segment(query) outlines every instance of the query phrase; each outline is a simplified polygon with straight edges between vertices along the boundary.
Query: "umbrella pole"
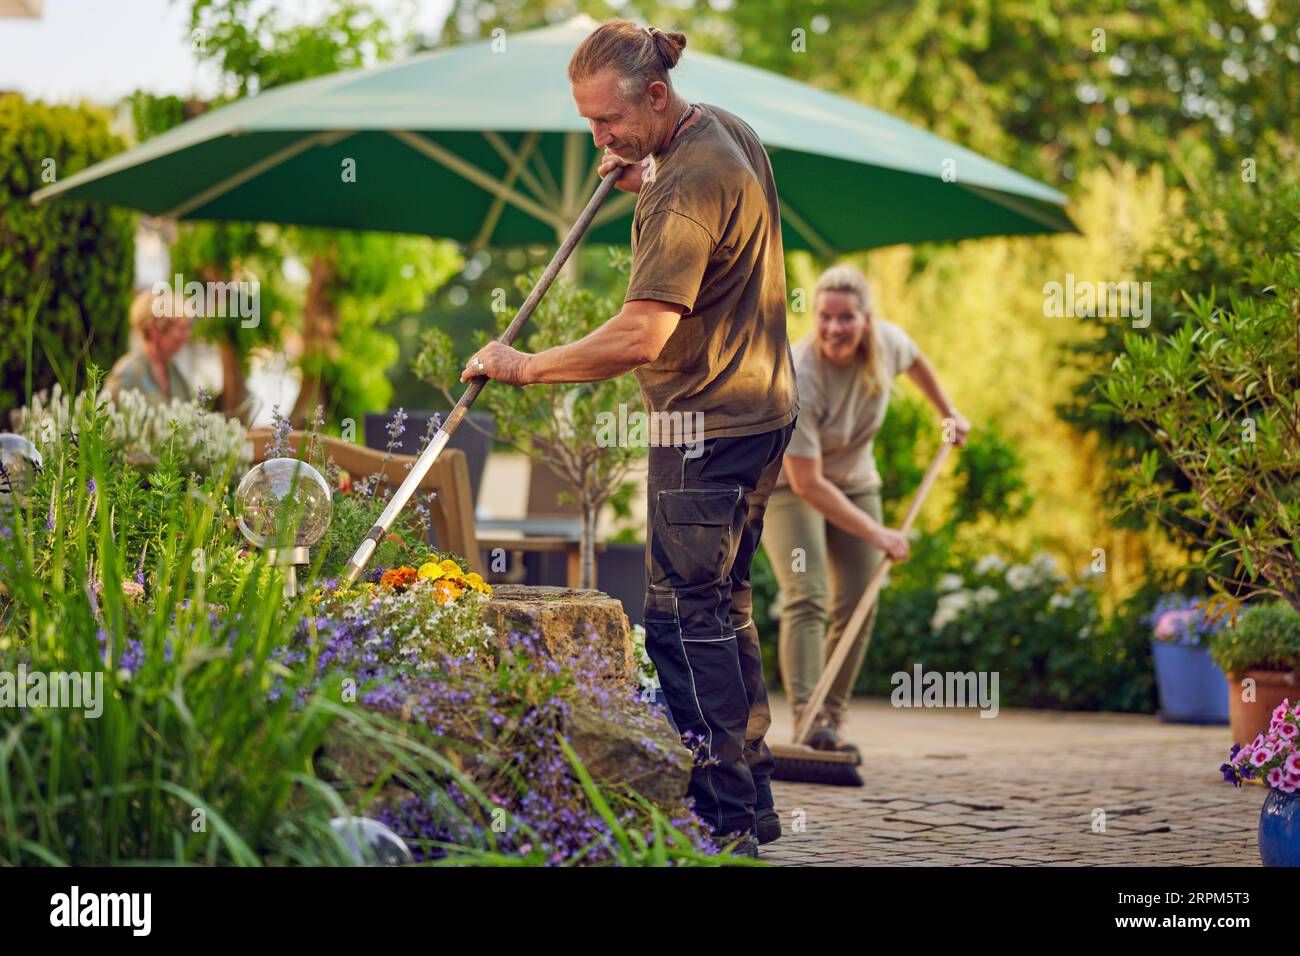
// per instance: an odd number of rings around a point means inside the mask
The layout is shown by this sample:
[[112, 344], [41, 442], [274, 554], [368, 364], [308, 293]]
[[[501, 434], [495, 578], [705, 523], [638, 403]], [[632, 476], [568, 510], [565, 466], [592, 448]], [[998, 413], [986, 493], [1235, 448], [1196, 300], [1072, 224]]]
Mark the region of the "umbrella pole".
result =
[[[361, 542], [342, 572], [342, 581], [353, 583], [367, 565], [375, 550], [434, 463], [488, 381], [487, 376], [476, 376], [470, 383], [447, 418], [414, 464], [373, 526]], [[622, 172], [621, 168], [612, 171], [604, 178], [570, 230], [535, 287], [498, 341], [509, 346], [533, 312], [576, 247]]]

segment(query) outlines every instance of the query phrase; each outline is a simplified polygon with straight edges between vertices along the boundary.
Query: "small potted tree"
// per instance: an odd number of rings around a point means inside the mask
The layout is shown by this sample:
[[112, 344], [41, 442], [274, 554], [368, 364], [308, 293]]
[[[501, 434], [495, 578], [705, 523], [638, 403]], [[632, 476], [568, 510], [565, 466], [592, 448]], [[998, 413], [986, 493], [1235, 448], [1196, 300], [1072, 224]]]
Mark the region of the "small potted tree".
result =
[[[522, 389], [496, 386], [484, 390], [480, 399], [496, 422], [496, 438], [553, 469], [572, 491], [566, 493], [578, 506], [581, 517], [580, 544], [581, 587], [593, 587], [597, 518], [603, 506], [625, 493], [630, 471], [648, 453], [643, 430], [627, 429], [627, 436], [609, 426], [611, 421], [625, 421], [644, 414], [637, 381], [630, 373], [608, 380], [579, 384], [544, 384]], [[515, 345], [528, 353], [578, 341], [618, 312], [618, 303], [609, 296], [598, 296], [562, 274], [538, 305]], [[451, 405], [458, 399], [452, 391], [468, 356], [456, 354], [451, 338], [439, 328], [428, 330], [414, 364], [414, 375], [439, 390]], [[519, 292], [526, 295], [540, 277], [540, 269], [516, 279]], [[626, 253], [611, 248], [611, 267], [621, 276], [627, 269]], [[515, 314], [504, 306], [494, 310], [499, 330], [504, 331]], [[474, 335], [479, 346], [486, 344], [489, 338], [481, 329]]]
[[1211, 637], [1211, 649], [1215, 662], [1226, 672], [1229, 688], [1230, 723], [1234, 741], [1245, 744], [1268, 729], [1272, 715], [1283, 699], [1297, 699], [1300, 682], [1296, 671], [1300, 664], [1300, 614], [1283, 601], [1252, 605], [1231, 628], [1223, 628]]
[[1163, 722], [1202, 724], [1227, 724], [1229, 716], [1229, 690], [1225, 684], [1225, 675], [1211, 655], [1209, 642], [1213, 635], [1222, 629], [1223, 617], [1210, 617], [1205, 600], [1198, 601], [1179, 594], [1169, 594], [1161, 597], [1145, 620], [1152, 625], [1151, 651], [1160, 703], [1160, 718]]

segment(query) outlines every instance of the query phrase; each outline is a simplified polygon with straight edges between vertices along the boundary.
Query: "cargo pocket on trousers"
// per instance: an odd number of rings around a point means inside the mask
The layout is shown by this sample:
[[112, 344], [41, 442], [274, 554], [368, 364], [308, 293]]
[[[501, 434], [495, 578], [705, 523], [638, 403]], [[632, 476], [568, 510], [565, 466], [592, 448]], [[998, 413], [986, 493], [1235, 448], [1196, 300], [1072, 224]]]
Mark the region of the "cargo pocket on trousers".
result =
[[722, 579], [731, 545], [732, 526], [742, 489], [736, 487], [731, 489], [669, 489], [658, 492], [656, 517], [652, 534], [653, 588], [690, 589], [716, 584]]

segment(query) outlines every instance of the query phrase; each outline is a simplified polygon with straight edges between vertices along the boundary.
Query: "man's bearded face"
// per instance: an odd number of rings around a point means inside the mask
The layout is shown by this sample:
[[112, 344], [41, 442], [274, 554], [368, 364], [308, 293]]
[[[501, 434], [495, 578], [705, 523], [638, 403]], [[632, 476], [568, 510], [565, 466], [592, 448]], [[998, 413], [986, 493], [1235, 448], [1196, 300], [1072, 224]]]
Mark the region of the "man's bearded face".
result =
[[580, 115], [588, 120], [597, 149], [608, 149], [624, 161], [637, 162], [649, 155], [655, 145], [654, 132], [658, 117], [648, 94], [644, 94], [638, 102], [629, 102], [619, 98], [617, 73], [610, 69], [572, 84], [572, 94]]

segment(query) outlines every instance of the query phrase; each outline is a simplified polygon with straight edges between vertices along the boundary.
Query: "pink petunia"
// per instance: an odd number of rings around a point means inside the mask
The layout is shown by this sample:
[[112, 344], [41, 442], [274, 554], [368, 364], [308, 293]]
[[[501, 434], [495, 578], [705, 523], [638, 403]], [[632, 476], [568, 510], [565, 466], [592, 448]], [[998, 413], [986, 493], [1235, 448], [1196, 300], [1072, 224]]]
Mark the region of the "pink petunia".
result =
[[1269, 786], [1276, 789], [1280, 789], [1286, 781], [1286, 775], [1279, 766], [1269, 770], [1266, 776], [1266, 780]]
[[1272, 720], [1276, 721], [1280, 721], [1286, 718], [1288, 711], [1288, 702], [1285, 701], [1272, 712]]
[[1174, 636], [1179, 627], [1186, 626], [1195, 616], [1196, 612], [1190, 609], [1185, 610], [1170, 610], [1162, 614], [1157, 623], [1154, 630], [1155, 636], [1162, 639], [1168, 639]]
[[1289, 794], [1297, 792], [1300, 788], [1300, 778], [1296, 778], [1286, 777], [1277, 789]]
[[1259, 768], [1270, 761], [1274, 754], [1266, 748], [1260, 747], [1252, 752], [1249, 759], [1253, 767]]
[[1294, 739], [1300, 732], [1300, 727], [1294, 723], [1284, 722], [1278, 726], [1277, 731], [1278, 735], [1283, 739], [1289, 741]]
[[1286, 771], [1289, 775], [1300, 776], [1300, 752], [1293, 752], [1287, 758], [1284, 764]]

